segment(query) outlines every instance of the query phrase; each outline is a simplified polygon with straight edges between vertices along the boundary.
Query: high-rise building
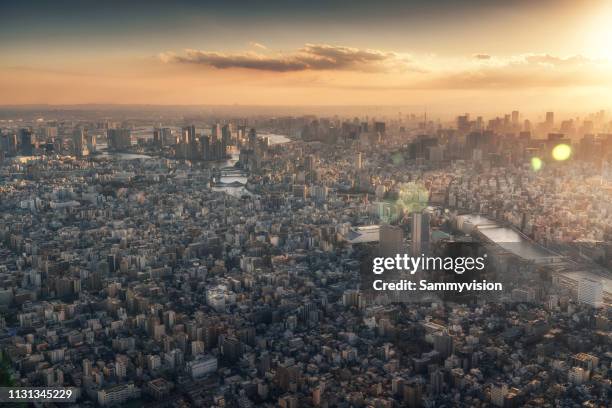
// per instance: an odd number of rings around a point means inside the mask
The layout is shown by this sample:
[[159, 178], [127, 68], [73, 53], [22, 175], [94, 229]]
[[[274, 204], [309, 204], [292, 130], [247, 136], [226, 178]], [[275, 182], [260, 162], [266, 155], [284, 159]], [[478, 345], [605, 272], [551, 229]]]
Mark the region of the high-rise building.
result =
[[79, 128], [74, 128], [72, 138], [73, 148], [73, 152], [76, 157], [80, 157], [84, 156], [88, 154], [86, 147], [87, 146], [86, 135], [87, 133], [85, 129]]
[[163, 141], [161, 129], [155, 128], [153, 132], [153, 142], [156, 147], [162, 147], [163, 145]]
[[416, 212], [412, 214], [412, 243], [411, 247], [412, 256], [416, 256], [427, 255], [429, 251], [430, 224], [429, 215], [424, 213]]
[[116, 150], [121, 150], [130, 147], [132, 143], [131, 138], [131, 133], [130, 129], [122, 128], [117, 129], [107, 129], [107, 141], [109, 149]]
[[361, 170], [362, 168], [362, 153], [360, 152], [356, 152], [355, 154], [354, 161], [355, 169], [357, 170]]
[[207, 135], [202, 135], [200, 139], [200, 143], [201, 155], [202, 160], [211, 160], [211, 154], [210, 137]]
[[603, 286], [602, 282], [589, 278], [581, 278], [578, 285], [577, 297], [579, 302], [589, 305], [593, 307], [598, 307], [602, 305]]
[[176, 145], [176, 138], [174, 137], [170, 128], [155, 128], [153, 135], [153, 139], [155, 146], [160, 147], [172, 145]]
[[511, 117], [512, 125], [517, 126], [519, 122], [519, 111], [515, 111], [517, 110], [513, 111], [512, 110]]
[[554, 112], [546, 112], [546, 118], [545, 123], [547, 127], [552, 128], [554, 125]]
[[17, 140], [17, 136], [14, 132], [9, 134], [1, 135], [0, 144], [0, 149], [4, 152], [6, 156], [14, 156], [17, 152], [17, 147], [18, 145]]
[[222, 134], [221, 125], [217, 123], [218, 124], [213, 125], [211, 129], [211, 136], [212, 140], [216, 141], [222, 139]]
[[33, 151], [34, 145], [33, 147], [34, 140], [32, 130], [24, 128], [20, 129], [19, 134], [20, 150], [21, 154], [25, 156], [29, 156], [33, 155]]
[[195, 142], [196, 130], [194, 125], [190, 125], [182, 128], [181, 141], [183, 143], [188, 144], [193, 143], [194, 140]]
[[256, 130], [253, 128], [251, 128], [248, 135], [248, 147], [251, 149], [255, 149], [256, 147], [257, 141], [257, 137]]
[[305, 167], [306, 171], [313, 171], [315, 165], [316, 159], [314, 155], [307, 155], [305, 158]]
[[233, 144], [232, 142], [233, 140], [232, 129], [231, 124], [225, 124], [221, 129], [221, 139], [225, 146], [229, 146]]
[[444, 374], [442, 370], [438, 369], [430, 373], [430, 386], [432, 395], [438, 395], [442, 393], [444, 385]]
[[379, 238], [379, 251], [381, 256], [388, 257], [393, 257], [396, 255], [405, 253], [405, 249], [403, 239], [403, 232], [401, 228], [386, 224], [380, 225]]
[[96, 145], [97, 143], [96, 136], [93, 134], [88, 133], [86, 136], [87, 144], [87, 150], [88, 150], [90, 154], [96, 152]]
[[446, 332], [440, 332], [433, 335], [434, 350], [441, 354], [441, 358], [446, 358], [452, 354], [452, 350], [453, 344], [452, 337]]

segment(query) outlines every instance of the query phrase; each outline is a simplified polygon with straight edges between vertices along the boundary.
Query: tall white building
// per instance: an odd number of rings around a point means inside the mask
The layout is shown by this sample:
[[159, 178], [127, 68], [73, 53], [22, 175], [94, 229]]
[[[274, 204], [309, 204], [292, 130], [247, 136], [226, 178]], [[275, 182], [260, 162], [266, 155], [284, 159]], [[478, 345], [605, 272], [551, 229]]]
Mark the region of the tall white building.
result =
[[603, 286], [602, 282], [589, 278], [582, 278], [579, 282], [577, 295], [578, 301], [582, 303], [587, 304], [593, 307], [597, 307], [601, 306], [602, 302], [603, 292]]

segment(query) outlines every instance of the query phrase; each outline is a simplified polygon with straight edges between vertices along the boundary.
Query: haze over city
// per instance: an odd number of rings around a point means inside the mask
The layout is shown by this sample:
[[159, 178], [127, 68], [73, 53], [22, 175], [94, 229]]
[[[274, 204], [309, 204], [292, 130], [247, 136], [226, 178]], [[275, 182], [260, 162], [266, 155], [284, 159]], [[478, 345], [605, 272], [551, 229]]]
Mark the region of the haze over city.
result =
[[525, 112], [541, 113], [548, 109], [571, 114], [610, 107], [612, 83], [610, 52], [612, 6], [606, 1], [395, 1], [378, 3], [358, 1], [304, 2], [160, 2], [45, 2], [39, 1], [2, 3], [0, 17], [0, 53], [0, 105], [45, 104], [247, 105], [318, 106], [322, 105], [413, 106], [436, 113], [471, 111], [485, 115], [518, 107]]
[[612, 358], [612, 7], [609, 1], [521, 0], [292, 1], [33, 1], [0, 4], [0, 377], [0, 404], [73, 407], [222, 408], [507, 408], [610, 408]]

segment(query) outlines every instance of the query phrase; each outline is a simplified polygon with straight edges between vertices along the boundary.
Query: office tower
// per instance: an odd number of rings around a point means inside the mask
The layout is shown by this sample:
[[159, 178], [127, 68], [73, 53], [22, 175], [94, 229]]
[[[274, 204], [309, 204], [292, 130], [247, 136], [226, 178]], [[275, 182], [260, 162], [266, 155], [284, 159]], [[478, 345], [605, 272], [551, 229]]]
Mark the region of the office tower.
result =
[[162, 133], [161, 129], [155, 128], [153, 132], [153, 142], [156, 147], [161, 148], [163, 145], [163, 140]]
[[362, 153], [360, 152], [356, 152], [355, 154], [354, 161], [355, 169], [357, 170], [361, 170], [362, 168]]
[[20, 149], [21, 155], [28, 156], [33, 155], [33, 141], [34, 143], [32, 131], [29, 129], [24, 128], [19, 130], [19, 135]]
[[512, 125], [514, 126], [518, 125], [519, 121], [519, 112], [517, 111], [512, 111], [511, 116]]
[[218, 124], [213, 125], [211, 129], [211, 136], [213, 141], [221, 140], [222, 138], [222, 134], [221, 125], [217, 123]]
[[92, 373], [92, 362], [88, 359], [84, 359], [82, 364], [83, 368], [83, 376], [86, 377], [90, 377]]
[[210, 138], [208, 135], [202, 135], [200, 139], [201, 156], [202, 160], [211, 160]]
[[187, 144], [192, 143], [195, 139], [196, 134], [196, 130], [194, 125], [190, 125], [182, 128], [181, 141], [183, 143]]
[[403, 238], [403, 233], [402, 229], [396, 226], [392, 226], [387, 224], [380, 225], [379, 238], [379, 252], [382, 257], [393, 257], [398, 254], [404, 254], [405, 252]]
[[17, 138], [16, 134], [12, 133], [10, 134], [6, 134], [1, 136], [0, 143], [0, 148], [5, 154], [5, 156], [14, 156], [17, 152]]
[[221, 348], [222, 353], [225, 360], [231, 362], [235, 362], [239, 360], [242, 355], [242, 345], [239, 340], [233, 337], [226, 337], [223, 341]]
[[452, 337], [446, 332], [440, 332], [433, 335], [434, 350], [441, 354], [441, 358], [446, 358], [452, 354], [452, 350], [453, 344]]
[[582, 278], [579, 282], [577, 296], [579, 302], [589, 305], [593, 307], [599, 307], [602, 302], [603, 286], [602, 282], [593, 279], [587, 278]]
[[442, 393], [444, 385], [444, 375], [443, 371], [439, 369], [435, 369], [434, 371], [430, 373], [430, 379], [431, 395], [438, 395]]
[[253, 128], [251, 128], [248, 135], [248, 147], [251, 149], [255, 149], [256, 147], [257, 141], [257, 137], [256, 130]]
[[170, 128], [155, 128], [153, 135], [153, 141], [155, 146], [159, 148], [170, 145], [176, 145], [176, 140], [173, 136]]
[[96, 140], [96, 136], [92, 134], [87, 133], [86, 137], [87, 143], [87, 150], [88, 150], [90, 154], [96, 152], [96, 145], [97, 141]]
[[238, 141], [238, 144], [242, 144], [244, 142], [247, 135], [246, 125], [239, 125], [237, 130], [237, 134], [236, 137]]
[[72, 137], [73, 147], [73, 152], [76, 157], [81, 157], [87, 155], [86, 148], [86, 130], [79, 128], [74, 128]]
[[386, 132], [386, 123], [384, 122], [375, 122], [374, 125], [374, 131], [379, 133], [383, 136]]
[[430, 234], [429, 215], [424, 213], [417, 213], [412, 213], [412, 256], [416, 256], [427, 255], [429, 251], [429, 238]]
[[232, 129], [231, 124], [225, 124], [221, 129], [221, 139], [225, 146], [233, 145], [232, 140], [233, 140]]
[[164, 313], [164, 323], [170, 330], [174, 327], [176, 319], [176, 314], [174, 311], [170, 310]]
[[554, 112], [547, 112], [546, 114], [546, 118], [545, 123], [547, 127], [552, 128], [554, 125]]
[[131, 133], [130, 129], [121, 128], [117, 129], [107, 129], [107, 138], [108, 148], [114, 150], [121, 150], [130, 147], [132, 143], [131, 138]]
[[427, 135], [418, 135], [416, 139], [409, 144], [408, 149], [410, 159], [424, 158], [428, 160], [429, 148], [433, 146], [437, 146], [439, 141], [437, 137], [431, 137]]
[[305, 170], [308, 171], [313, 171], [315, 165], [316, 159], [314, 155], [309, 155], [305, 157]]
[[470, 130], [469, 115], [467, 112], [465, 115], [458, 116], [457, 119], [457, 129], [461, 132], [467, 132]]

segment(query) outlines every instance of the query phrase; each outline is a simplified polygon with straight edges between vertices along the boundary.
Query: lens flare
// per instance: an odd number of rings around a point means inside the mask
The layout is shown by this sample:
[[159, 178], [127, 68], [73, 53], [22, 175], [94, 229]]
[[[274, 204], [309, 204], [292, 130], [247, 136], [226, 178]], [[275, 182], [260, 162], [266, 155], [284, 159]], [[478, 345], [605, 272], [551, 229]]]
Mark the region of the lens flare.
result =
[[405, 213], [420, 212], [426, 208], [429, 202], [429, 192], [423, 184], [419, 182], [410, 182], [408, 183], [404, 183], [400, 186], [397, 204]]
[[538, 157], [533, 157], [531, 160], [531, 164], [532, 168], [534, 171], [538, 171], [542, 168], [543, 164], [543, 161]]
[[563, 161], [568, 160], [571, 154], [571, 148], [569, 145], [565, 144], [560, 144], [556, 146], [555, 146], [552, 151], [552, 156], [555, 160], [559, 161]]

